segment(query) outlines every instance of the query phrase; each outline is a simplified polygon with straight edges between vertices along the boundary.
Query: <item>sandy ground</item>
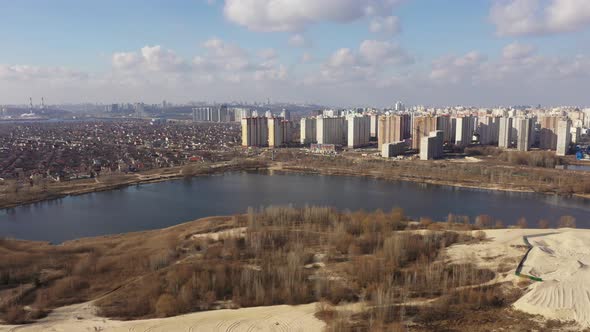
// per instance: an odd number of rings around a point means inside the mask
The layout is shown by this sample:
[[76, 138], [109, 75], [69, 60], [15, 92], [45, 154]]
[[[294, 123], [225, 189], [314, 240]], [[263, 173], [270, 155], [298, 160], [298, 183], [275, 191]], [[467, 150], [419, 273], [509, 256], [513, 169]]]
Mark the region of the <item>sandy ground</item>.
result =
[[540, 314], [549, 318], [567, 321], [574, 320], [586, 327], [590, 327], [590, 235], [588, 231], [573, 230], [565, 232], [529, 238], [529, 241], [533, 247], [526, 260], [521, 272], [542, 278], [543, 282], [534, 283], [530, 288], [530, 292], [515, 303], [515, 308], [529, 313]]
[[151, 332], [185, 331], [189, 332], [210, 331], [322, 331], [325, 324], [314, 316], [316, 309], [316, 303], [306, 305], [292, 306], [283, 305], [266, 307], [247, 308], [235, 310], [218, 310], [189, 314], [170, 318], [130, 321], [123, 322], [97, 317], [95, 313], [95, 308], [90, 302], [61, 308], [56, 310], [46, 318], [32, 325], [16, 326], [0, 326], [0, 332], [17, 332], [44, 331], [53, 332], [78, 331]]
[[549, 319], [557, 319], [563, 321], [575, 321], [584, 327], [590, 327], [590, 230], [555, 229], [549, 230], [511, 229], [507, 230], [485, 230], [488, 240], [477, 244], [452, 246], [448, 251], [448, 255], [451, 261], [462, 262], [473, 262], [482, 267], [506, 272], [500, 273], [496, 281], [511, 281], [515, 283], [522, 279], [514, 275], [518, 263], [526, 252], [523, 236], [527, 236], [529, 242], [533, 247], [524, 263], [521, 273], [542, 278], [543, 282], [533, 282], [528, 288], [528, 292], [514, 304], [514, 308], [528, 313], [541, 315]]
[[[451, 263], [472, 262], [481, 267], [498, 271], [497, 277], [489, 283], [506, 282], [518, 283], [522, 279], [515, 275], [515, 270], [528, 249], [523, 237], [525, 236], [533, 247], [524, 262], [522, 273], [542, 278], [543, 282], [531, 282], [526, 294], [514, 304], [515, 308], [522, 311], [564, 321], [574, 320], [584, 327], [590, 327], [590, 230], [559, 229], [555, 230], [523, 229], [504, 229], [500, 230], [486, 230], [486, 240], [473, 244], [452, 245], [446, 252]], [[314, 317], [316, 304], [293, 306], [286, 305], [203, 312], [163, 319], [140, 320], [124, 322], [97, 317], [92, 303], [86, 303], [56, 309], [46, 318], [33, 325], [19, 326], [0, 326], [0, 332], [15, 331], [127, 331], [153, 332], [158, 331], [321, 331], [326, 324]], [[236, 228], [212, 234], [202, 234], [197, 237], [224, 236], [243, 233], [242, 229]]]
[[196, 234], [192, 235], [192, 239], [208, 238], [218, 242], [220, 238], [240, 237], [241, 239], [245, 236], [247, 228], [245, 227], [240, 227], [238, 228], [234, 228], [218, 232], [213, 232]]

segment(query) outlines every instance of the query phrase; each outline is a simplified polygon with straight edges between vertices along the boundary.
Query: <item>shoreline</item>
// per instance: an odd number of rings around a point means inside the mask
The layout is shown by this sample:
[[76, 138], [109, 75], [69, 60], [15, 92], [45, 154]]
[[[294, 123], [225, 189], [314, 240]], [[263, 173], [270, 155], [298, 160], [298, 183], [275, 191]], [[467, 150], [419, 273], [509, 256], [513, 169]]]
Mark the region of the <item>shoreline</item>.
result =
[[[91, 186], [80, 189], [65, 190], [59, 193], [49, 194], [49, 196], [35, 198], [28, 200], [24, 200], [20, 202], [3, 205], [0, 204], [0, 210], [7, 210], [21, 206], [59, 199], [71, 196], [77, 196], [81, 195], [108, 191], [121, 189], [129, 187], [133, 185], [139, 185], [178, 180], [187, 177], [181, 173], [181, 168], [179, 168], [177, 173], [171, 174], [163, 174], [149, 175], [137, 173], [135, 179], [131, 178], [119, 183], [110, 184], [98, 187]], [[207, 176], [234, 171], [253, 171], [260, 170], [262, 167], [258, 167], [243, 165], [238, 165], [216, 164], [205, 173], [188, 176], [188, 178]], [[178, 168], [167, 168], [162, 170], [162, 172], [173, 170]], [[141, 178], [143, 177], [150, 177], [148, 178]], [[264, 166], [262, 169], [266, 169]]]
[[565, 195], [550, 191], [544, 192], [526, 188], [513, 188], [503, 187], [499, 185], [487, 186], [462, 183], [453, 183], [445, 180], [429, 179], [414, 177], [389, 177], [375, 172], [367, 173], [355, 173], [354, 171], [343, 169], [324, 169], [324, 170], [299, 166], [290, 166], [275, 168], [272, 166], [267, 170], [289, 173], [311, 174], [337, 176], [366, 177], [388, 181], [399, 181], [443, 186], [464, 189], [474, 189], [495, 192], [522, 193], [537, 194], [564, 197], [575, 197], [590, 200], [590, 194], [575, 194]]
[[590, 194], [575, 194], [565, 195], [554, 192], [544, 192], [522, 187], [510, 188], [495, 184], [490, 186], [484, 185], [425, 178], [408, 175], [396, 176], [388, 176], [375, 171], [359, 172], [345, 168], [321, 168], [296, 165], [284, 165], [280, 162], [256, 165], [230, 164], [225, 162], [210, 165], [205, 172], [187, 176], [182, 173], [182, 168], [178, 167], [161, 169], [159, 174], [143, 174], [139, 173], [133, 174], [136, 178], [126, 178], [123, 182], [108, 184], [97, 182], [83, 188], [67, 189], [57, 193], [50, 193], [46, 196], [38, 197], [4, 205], [0, 204], [0, 210], [5, 210], [27, 205], [74, 196], [121, 189], [134, 185], [148, 184], [197, 177], [207, 176], [235, 171], [260, 171], [323, 175], [336, 176], [364, 177], [388, 181], [400, 181], [443, 186], [461, 189], [473, 189], [494, 192], [523, 193], [553, 195], [564, 197], [572, 197], [584, 199], [590, 199]]

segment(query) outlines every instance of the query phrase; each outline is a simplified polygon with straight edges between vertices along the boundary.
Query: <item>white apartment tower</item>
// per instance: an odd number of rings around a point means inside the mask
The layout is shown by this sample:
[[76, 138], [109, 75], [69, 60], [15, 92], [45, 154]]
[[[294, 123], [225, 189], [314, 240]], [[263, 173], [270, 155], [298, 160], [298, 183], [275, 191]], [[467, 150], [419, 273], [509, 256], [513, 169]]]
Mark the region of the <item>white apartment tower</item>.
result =
[[365, 146], [369, 144], [371, 119], [369, 116], [349, 116], [347, 120], [347, 135], [348, 147], [352, 148], [356, 148]]
[[347, 131], [346, 122], [345, 118], [339, 117], [319, 117], [316, 121], [316, 135], [318, 144], [328, 144], [343, 145], [347, 144]]
[[268, 123], [267, 118], [263, 117], [250, 117], [248, 118], [243, 118], [241, 122], [242, 126], [242, 146], [246, 147], [250, 147], [254, 146], [261, 147], [268, 146]]
[[302, 118], [300, 122], [300, 143], [305, 145], [317, 142], [317, 138], [316, 134], [317, 134], [316, 118]]

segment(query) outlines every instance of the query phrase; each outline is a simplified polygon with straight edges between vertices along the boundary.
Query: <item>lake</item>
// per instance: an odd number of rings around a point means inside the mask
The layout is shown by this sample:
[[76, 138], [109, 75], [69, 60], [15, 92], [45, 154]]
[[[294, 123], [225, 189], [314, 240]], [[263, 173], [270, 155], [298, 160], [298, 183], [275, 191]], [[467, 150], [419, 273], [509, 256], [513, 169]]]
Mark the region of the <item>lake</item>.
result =
[[586, 216], [590, 214], [590, 201], [585, 199], [528, 193], [510, 193], [403, 182], [380, 180], [371, 178], [294, 174], [270, 174], [245, 172], [227, 174], [133, 186], [113, 191], [92, 193], [26, 205], [0, 211], [0, 237], [11, 237], [20, 239], [49, 241], [55, 243], [77, 238], [162, 228], [208, 216], [243, 213], [250, 207], [293, 204], [294, 206], [317, 205], [333, 206], [342, 209], [390, 210], [395, 207], [403, 208], [407, 215], [415, 217], [428, 217], [438, 220], [445, 220], [448, 214], [467, 215], [473, 219], [479, 214], [487, 214], [504, 221], [506, 225], [515, 223], [519, 217], [526, 217], [530, 227], [535, 227], [539, 219], [548, 219], [554, 226], [561, 215], [571, 215], [575, 217], [579, 228], [590, 228], [590, 222]]

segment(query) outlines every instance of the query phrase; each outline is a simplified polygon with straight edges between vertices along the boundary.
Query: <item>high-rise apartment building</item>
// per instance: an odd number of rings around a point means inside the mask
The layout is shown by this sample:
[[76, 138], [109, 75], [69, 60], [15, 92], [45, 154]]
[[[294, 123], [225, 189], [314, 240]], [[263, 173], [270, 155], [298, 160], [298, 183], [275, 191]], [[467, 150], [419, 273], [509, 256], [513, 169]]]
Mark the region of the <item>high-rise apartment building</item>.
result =
[[379, 115], [377, 114], [370, 114], [370, 138], [373, 139], [378, 139], [379, 121]]
[[419, 150], [421, 146], [420, 144], [422, 137], [428, 137], [430, 132], [437, 130], [437, 118], [430, 116], [415, 116], [412, 120], [412, 149]]
[[520, 151], [529, 151], [533, 141], [533, 119], [529, 118], [518, 118], [513, 121], [515, 121], [515, 125], [517, 136], [517, 149]]
[[566, 156], [569, 151], [571, 140], [571, 123], [569, 119], [558, 120], [557, 131], [557, 140], [556, 155], [561, 156]]
[[273, 117], [271, 118], [267, 118], [268, 124], [268, 147], [277, 147], [281, 146], [285, 143], [283, 140], [285, 136], [284, 131], [285, 130], [284, 125], [282, 118]]
[[560, 118], [556, 116], [544, 116], [539, 119], [540, 124], [539, 141], [539, 146], [541, 149], [552, 150], [556, 150], [557, 146], [557, 141], [558, 123]]
[[431, 160], [439, 158], [443, 156], [443, 147], [444, 133], [439, 130], [431, 132], [427, 137], [422, 137], [421, 141], [420, 152], [420, 160]]
[[345, 118], [339, 117], [319, 117], [316, 121], [316, 135], [318, 144], [328, 144], [343, 145], [347, 144], [347, 131], [346, 122]]
[[468, 146], [472, 141], [473, 135], [475, 131], [475, 117], [471, 116], [467, 116], [461, 117], [456, 118], [456, 126], [455, 145], [463, 147]]
[[230, 122], [231, 119], [229, 115], [228, 109], [226, 105], [219, 106], [202, 106], [193, 108], [193, 122]]
[[485, 115], [478, 118], [476, 132], [479, 137], [479, 143], [483, 145], [497, 145], [499, 138], [499, 125], [500, 117]]
[[352, 148], [356, 148], [365, 146], [369, 144], [370, 134], [370, 130], [371, 118], [368, 116], [349, 116], [347, 119], [347, 139], [348, 147]]
[[234, 108], [233, 111], [234, 116], [234, 120], [237, 122], [242, 122], [240, 121], [244, 118], [252, 117], [252, 113], [251, 109], [245, 108]]
[[317, 124], [316, 118], [302, 118], [300, 122], [300, 142], [305, 145], [317, 142], [317, 128], [316, 124]]
[[291, 121], [291, 112], [289, 110], [283, 109], [280, 114], [280, 118], [281, 117], [288, 121]]
[[260, 147], [268, 146], [269, 140], [268, 142], [269, 136], [268, 119], [265, 117], [251, 117], [247, 118], [243, 118], [241, 121], [242, 127], [242, 146], [247, 147], [253, 146]]
[[380, 150], [383, 144], [402, 141], [409, 137], [411, 120], [409, 115], [404, 114], [402, 115], [383, 115], [378, 118], [378, 146]]
[[449, 116], [443, 115], [445, 116], [438, 116], [437, 119], [437, 130], [439, 130], [443, 131], [443, 138], [445, 142], [454, 142], [455, 136], [455, 131], [453, 130], [452, 121], [451, 117]]
[[499, 119], [499, 133], [498, 146], [505, 149], [512, 147], [513, 135], [513, 118], [507, 117], [503, 117]]

